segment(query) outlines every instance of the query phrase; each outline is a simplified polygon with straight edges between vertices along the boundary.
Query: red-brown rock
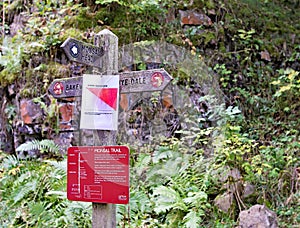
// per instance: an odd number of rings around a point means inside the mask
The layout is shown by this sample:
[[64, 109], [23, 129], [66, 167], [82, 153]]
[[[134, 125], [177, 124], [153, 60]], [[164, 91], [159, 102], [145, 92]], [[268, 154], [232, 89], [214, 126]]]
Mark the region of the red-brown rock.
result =
[[197, 12], [193, 10], [189, 10], [183, 11], [181, 10], [179, 11], [181, 23], [183, 25], [204, 25], [208, 26], [212, 25], [212, 22], [210, 18], [206, 15], [202, 13]]
[[32, 124], [41, 123], [42, 120], [43, 112], [39, 104], [34, 103], [32, 100], [28, 100], [24, 99], [20, 101], [20, 111], [22, 120], [24, 124]]

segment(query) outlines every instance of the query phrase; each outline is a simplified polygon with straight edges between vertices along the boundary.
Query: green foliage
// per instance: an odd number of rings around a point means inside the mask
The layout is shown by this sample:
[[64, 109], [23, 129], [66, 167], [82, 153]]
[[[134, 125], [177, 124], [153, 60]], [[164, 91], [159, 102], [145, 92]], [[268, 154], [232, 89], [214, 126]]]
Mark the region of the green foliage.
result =
[[98, 18], [103, 24], [107, 24], [116, 28], [115, 33], [119, 38], [121, 44], [124, 44], [144, 40], [146, 39], [151, 40], [156, 40], [160, 30], [161, 31], [168, 28], [168, 26], [165, 26], [162, 22], [165, 17], [166, 13], [166, 9], [160, 6], [164, 3], [155, 0], [151, 1], [143, 1], [109, 0], [100, 0], [95, 2], [104, 7], [101, 11], [97, 13], [97, 16], [102, 16]]
[[227, 87], [229, 83], [231, 83], [233, 81], [230, 76], [231, 76], [232, 72], [231, 70], [226, 69], [226, 68], [225, 64], [220, 64], [222, 65], [216, 64], [214, 68], [213, 68], [220, 76], [220, 80], [221, 84], [223, 87]]
[[54, 130], [57, 135], [59, 132], [59, 108], [56, 99], [52, 99], [50, 105], [48, 105], [43, 101], [42, 97], [37, 97], [33, 99], [33, 101], [39, 104], [44, 112], [45, 116], [44, 122], [42, 125], [42, 133], [46, 131], [49, 133]]
[[223, 146], [218, 153], [218, 157], [216, 158], [217, 162], [220, 161], [222, 166], [227, 166], [227, 165], [233, 168], [235, 168], [242, 169], [247, 159], [252, 157], [256, 148], [256, 144], [254, 140], [251, 140], [246, 137], [242, 136], [239, 132], [240, 131], [240, 127], [236, 126], [230, 126], [229, 124], [226, 134], [226, 139], [224, 140], [224, 144]]
[[[271, 84], [278, 86], [279, 86], [279, 88], [274, 95], [276, 97], [280, 97], [284, 96], [286, 98], [289, 96], [287, 95], [293, 96], [291, 97], [300, 95], [300, 77], [299, 72], [294, 70], [290, 68], [286, 69], [281, 69], [278, 71], [280, 75], [278, 79], [278, 80], [272, 82]], [[286, 94], [285, 96], [283, 95]]]
[[[67, 37], [72, 29], [67, 28], [66, 35], [63, 27], [68, 25], [66, 20], [71, 21], [74, 15], [78, 13], [79, 4], [74, 4], [73, 0], [60, 1], [50, 1], [34, 1], [34, 3], [24, 3], [24, 8], [34, 8], [35, 11], [31, 13], [25, 10], [22, 14], [26, 19], [26, 29], [22, 29], [12, 38], [5, 36], [1, 47], [0, 60], [0, 84], [4, 86], [12, 84], [17, 78], [22, 81], [24, 80], [23, 76], [26, 75], [29, 80], [34, 78], [36, 83], [43, 82], [43, 74], [38, 74], [34, 71], [31, 70], [31, 66], [37, 64], [33, 59], [37, 56], [41, 56], [42, 58], [46, 57], [52, 60], [56, 57], [58, 45], [62, 43]], [[19, 1], [13, 1], [6, 9], [19, 10], [19, 8], [12, 5], [21, 2]], [[25, 96], [30, 96], [26, 93], [29, 93], [27, 88], [23, 88]], [[33, 95], [41, 95], [41, 92]]]
[[128, 4], [127, 1], [117, 0], [96, 0], [95, 3], [98, 4], [107, 4], [116, 3], [120, 5], [126, 5]]
[[[298, 141], [299, 137], [297, 135], [299, 131], [295, 130], [286, 131], [276, 139], [273, 139], [273, 142], [271, 146], [259, 145], [258, 141], [249, 138], [247, 134], [241, 134], [241, 128], [238, 126], [227, 125], [225, 132], [226, 137], [223, 145], [217, 153], [215, 167], [222, 170], [226, 169], [226, 167], [230, 167], [230, 169], [238, 169], [241, 173], [241, 181], [245, 181], [256, 185], [256, 199], [254, 203], [264, 204], [273, 209], [279, 209], [280, 213], [284, 213], [281, 207], [291, 207], [290, 213], [291, 216], [289, 221], [294, 225], [298, 224], [297, 217], [299, 202], [295, 197], [295, 195], [299, 194], [299, 184], [294, 182], [295, 175], [295, 167], [299, 167], [300, 162], [299, 155], [299, 151], [300, 145]], [[280, 219], [280, 223], [284, 223], [284, 221]]]
[[35, 140], [29, 141], [25, 143], [20, 145], [16, 150], [16, 151], [21, 152], [34, 150], [38, 150], [39, 152], [43, 154], [44, 153], [50, 154], [59, 155], [60, 148], [59, 147], [53, 140], [45, 139], [41, 140]]
[[[125, 227], [231, 227], [236, 225], [231, 216], [218, 210], [212, 203], [216, 196], [224, 191], [224, 186], [215, 175], [228, 169], [239, 169], [242, 182], [248, 181], [256, 187], [255, 198], [251, 201], [242, 200], [246, 207], [261, 202], [277, 212], [280, 227], [298, 227], [300, 222], [299, 199], [299, 97], [300, 93], [299, 68], [300, 51], [299, 44], [299, 5], [298, 1], [214, 0], [143, 1], [111, 0], [81, 1], [66, 0], [62, 1], [48, 0], [44, 1], [5, 1], [0, 4], [6, 19], [12, 20], [14, 12], [23, 10], [26, 17], [26, 24], [15, 37], [2, 37], [0, 60], [0, 84], [5, 89], [17, 80], [22, 91], [21, 96], [34, 97], [45, 93], [49, 84], [54, 78], [67, 75], [64, 68], [52, 63], [59, 57], [58, 46], [69, 36], [90, 42], [94, 33], [105, 27], [117, 34], [122, 44], [143, 40], [168, 40], [180, 45], [187, 44], [195, 54], [201, 54], [206, 62], [220, 77], [220, 84], [225, 95], [226, 105], [214, 103], [203, 115], [190, 111], [190, 107], [184, 107], [189, 111], [182, 117], [189, 126], [180, 132], [181, 139], [162, 139], [157, 147], [146, 146], [132, 149], [130, 205], [118, 205], [118, 226]], [[14, 156], [1, 157], [0, 176], [0, 227], [91, 227], [91, 204], [66, 201], [65, 185], [66, 164], [53, 161], [42, 162], [18, 159]], [[168, 16], [180, 9], [200, 9], [212, 19], [213, 24], [209, 26], [182, 27], [177, 19], [166, 23]], [[47, 117], [43, 129], [57, 130], [58, 116], [57, 104], [52, 100], [49, 107], [41, 96], [34, 100], [39, 103]], [[20, 146], [19, 151], [38, 150], [45, 154], [59, 153], [54, 142], [36, 140]], [[17, 108], [9, 103], [2, 111], [7, 117], [7, 126], [13, 131]], [[176, 80], [188, 88], [191, 77], [182, 69], [178, 69]], [[158, 96], [151, 97], [151, 105], [158, 105]], [[199, 102], [211, 101], [212, 97], [200, 97]], [[8, 20], [1, 22], [5, 29], [9, 28]], [[144, 69], [145, 65], [141, 64], [137, 68]]]
[[[131, 226], [139, 227], [146, 224], [152, 227], [187, 227], [200, 226], [205, 221], [205, 214], [209, 212], [211, 207], [206, 191], [210, 184], [209, 175], [209, 161], [204, 159], [201, 151], [195, 151], [191, 148], [189, 150], [177, 140], [173, 139], [167, 143], [163, 143], [154, 150], [151, 155], [148, 153], [138, 153], [136, 159], [132, 160], [131, 177], [136, 177], [131, 179], [130, 218], [129, 218]], [[122, 222], [126, 217], [126, 212], [122, 215], [120, 209], [119, 218]], [[142, 149], [147, 151], [147, 148]]]
[[0, 227], [39, 227], [43, 226], [50, 227], [91, 227], [91, 205], [87, 203], [75, 202], [71, 202], [66, 199], [66, 194], [65, 190], [66, 182], [66, 161], [58, 162], [52, 161], [46, 162], [19, 160], [14, 156], [8, 155], [1, 162], [0, 179], [0, 196], [1, 200], [0, 219]]
[[10, 84], [15, 81], [18, 75], [21, 72], [23, 61], [25, 57], [26, 56], [24, 52], [25, 44], [21, 39], [16, 39], [4, 38], [3, 43], [1, 47], [2, 52], [0, 54], [0, 65], [2, 70], [0, 72], [0, 82], [2, 86], [4, 86], [8, 84]]

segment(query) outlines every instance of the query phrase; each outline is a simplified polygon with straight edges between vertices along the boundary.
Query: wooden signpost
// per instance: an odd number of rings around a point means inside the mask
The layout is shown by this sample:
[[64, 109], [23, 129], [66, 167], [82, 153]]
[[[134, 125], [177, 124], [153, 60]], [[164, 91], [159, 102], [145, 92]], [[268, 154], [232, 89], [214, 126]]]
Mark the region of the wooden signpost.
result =
[[[97, 129], [93, 131], [94, 139], [94, 143], [93, 147], [71, 147], [68, 151], [68, 199], [73, 200], [92, 202], [93, 206], [92, 223], [92, 228], [116, 228], [116, 203], [128, 203], [129, 197], [129, 167], [124, 167], [128, 164], [129, 158], [129, 151], [123, 146], [116, 146], [116, 131]], [[72, 38], [68, 38], [61, 46], [70, 60], [94, 67], [93, 75], [113, 76], [118, 74], [118, 37], [107, 29], [105, 29], [96, 34], [93, 45], [82, 42]], [[143, 71], [125, 72], [119, 74], [119, 85], [120, 93], [146, 92], [162, 91], [170, 82], [173, 78], [163, 69], [156, 69]], [[82, 96], [83, 77], [57, 79], [52, 82], [48, 90], [53, 97], [58, 99], [72, 97], [78, 97]], [[108, 186], [112, 186], [113, 189], [102, 189]], [[119, 173], [111, 167], [119, 169]], [[85, 183], [84, 187], [79, 184]], [[111, 196], [108, 195], [111, 190]], [[93, 160], [99, 159], [97, 162]]]

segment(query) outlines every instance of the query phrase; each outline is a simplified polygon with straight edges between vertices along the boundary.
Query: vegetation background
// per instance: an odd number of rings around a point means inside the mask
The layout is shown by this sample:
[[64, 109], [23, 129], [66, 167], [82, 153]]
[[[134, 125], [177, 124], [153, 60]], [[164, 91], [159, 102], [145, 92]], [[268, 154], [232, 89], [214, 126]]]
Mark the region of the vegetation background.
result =
[[[38, 104], [46, 105], [41, 99], [54, 78], [64, 78], [70, 67], [62, 63], [60, 46], [69, 36], [92, 43], [93, 35], [106, 27], [118, 36], [120, 45], [143, 41], [161, 40], [184, 47], [200, 58], [218, 78], [226, 104], [207, 111], [208, 118], [216, 112], [223, 114], [226, 124], [207, 126], [203, 123], [203, 115], [188, 116], [193, 127], [181, 133], [182, 139], [172, 138], [164, 139], [152, 147], [131, 148], [131, 199], [129, 205], [118, 205], [118, 227], [233, 227], [238, 225], [238, 212], [255, 204], [264, 204], [276, 213], [280, 227], [298, 227], [300, 223], [300, 142], [299, 130], [300, 122], [300, 41], [300, 9], [298, 0], [222, 0], [151, 0], [147, 1], [127, 0], [65, 0], [61, 1], [51, 0], [4, 0], [0, 3], [2, 15], [1, 22], [0, 82], [3, 99], [1, 114], [6, 120], [0, 133], [13, 134], [14, 119], [18, 116], [17, 106], [9, 95], [12, 88], [18, 91], [19, 98], [34, 98]], [[57, 145], [45, 134], [42, 139], [37, 139], [17, 150], [38, 149], [43, 156], [36, 158], [28, 157], [20, 159], [14, 149], [1, 149], [0, 162], [0, 227], [91, 227], [91, 203], [71, 202], [66, 199], [66, 157], [60, 153]], [[199, 25], [183, 25], [180, 20], [180, 11], [195, 10], [210, 18]], [[57, 107], [52, 103], [44, 107], [48, 118], [44, 127], [50, 132], [57, 132]], [[227, 194], [231, 196], [232, 202], [226, 210], [220, 210], [216, 202], [218, 198]], [[218, 137], [218, 147], [213, 148], [210, 136], [215, 132], [222, 132], [222, 137]], [[190, 81], [189, 75], [178, 74], [177, 81]], [[249, 194], [244, 194], [247, 188], [255, 189]], [[207, 149], [213, 149], [213, 154], [207, 155]], [[191, 144], [181, 143], [187, 138]]]

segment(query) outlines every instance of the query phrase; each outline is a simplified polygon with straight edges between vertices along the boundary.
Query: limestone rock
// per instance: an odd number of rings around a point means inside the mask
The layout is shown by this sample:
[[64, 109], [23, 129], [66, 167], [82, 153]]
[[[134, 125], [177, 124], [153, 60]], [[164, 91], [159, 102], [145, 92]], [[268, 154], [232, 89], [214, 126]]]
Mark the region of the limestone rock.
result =
[[222, 211], [227, 213], [232, 211], [231, 210], [235, 208], [234, 194], [230, 192], [225, 192], [224, 194], [220, 195], [217, 196], [214, 201], [215, 206], [219, 208]]
[[242, 198], [245, 199], [247, 199], [252, 196], [255, 195], [255, 186], [247, 182], [245, 182], [244, 187], [242, 194]]
[[239, 170], [235, 168], [232, 169], [228, 167], [228, 169], [225, 169], [223, 173], [221, 174], [220, 179], [221, 182], [225, 182], [228, 181], [229, 178], [233, 178], [231, 179], [236, 182], [237, 181], [238, 181], [242, 178], [241, 174]]
[[239, 228], [278, 228], [277, 218], [276, 213], [267, 208], [265, 205], [257, 205], [259, 204], [252, 206], [250, 209], [246, 210], [240, 212], [239, 217]]
[[260, 52], [261, 58], [262, 60], [271, 61], [271, 58], [269, 52], [266, 50]]

